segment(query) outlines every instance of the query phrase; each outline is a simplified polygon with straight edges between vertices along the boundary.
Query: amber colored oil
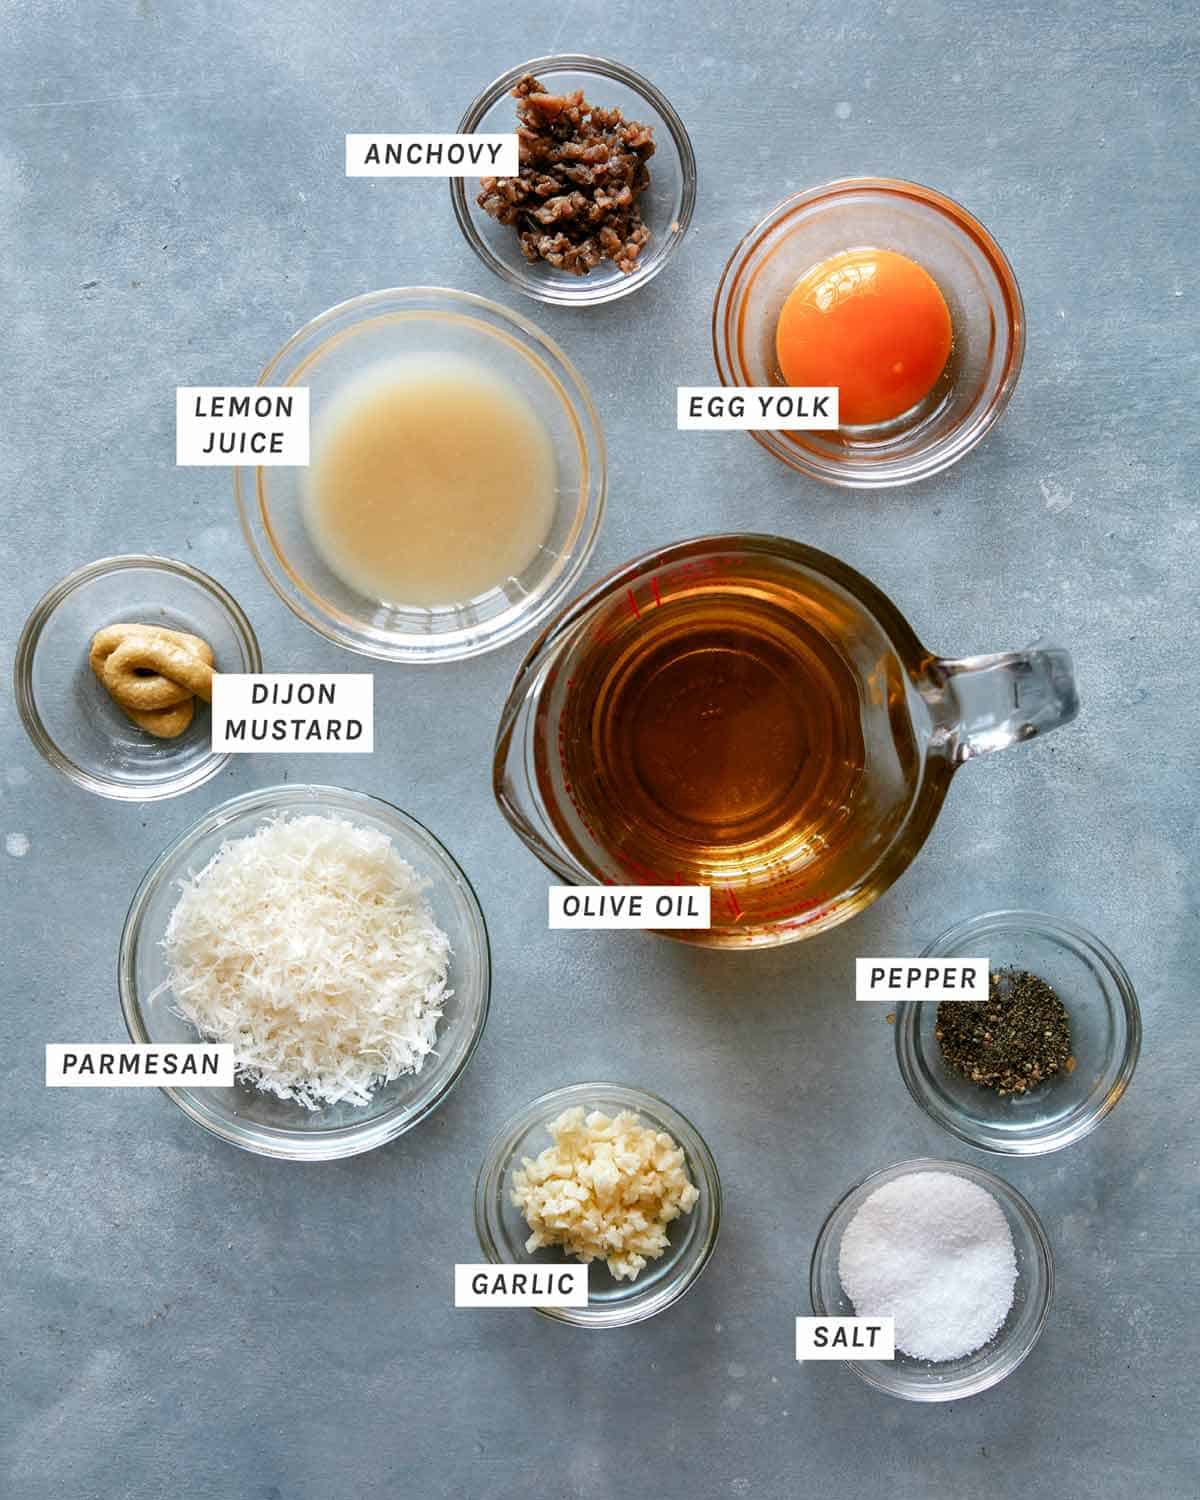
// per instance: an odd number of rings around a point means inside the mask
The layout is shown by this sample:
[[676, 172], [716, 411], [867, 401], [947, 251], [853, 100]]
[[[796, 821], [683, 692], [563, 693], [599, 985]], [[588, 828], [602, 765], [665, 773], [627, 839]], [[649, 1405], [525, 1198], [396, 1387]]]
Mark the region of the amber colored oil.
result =
[[919, 777], [919, 760], [900, 663], [857, 612], [829, 594], [807, 593], [785, 569], [775, 575], [765, 561], [754, 581], [707, 579], [630, 599], [575, 649], [558, 725], [556, 782], [567, 790], [558, 829], [577, 858], [601, 880], [711, 885], [714, 925], [772, 922], [795, 917], [851, 892], [902, 825]]

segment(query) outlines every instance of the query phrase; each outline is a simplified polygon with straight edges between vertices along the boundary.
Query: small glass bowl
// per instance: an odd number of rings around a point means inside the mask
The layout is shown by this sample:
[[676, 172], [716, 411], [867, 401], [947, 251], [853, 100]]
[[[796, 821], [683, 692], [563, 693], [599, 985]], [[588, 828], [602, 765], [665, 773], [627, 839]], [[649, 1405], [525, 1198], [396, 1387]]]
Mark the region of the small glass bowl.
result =
[[589, 1301], [587, 1307], [537, 1308], [546, 1316], [582, 1327], [603, 1328], [631, 1325], [654, 1316], [680, 1299], [695, 1283], [711, 1257], [720, 1227], [721, 1189], [717, 1168], [709, 1149], [695, 1127], [661, 1098], [637, 1088], [602, 1082], [568, 1085], [540, 1096], [511, 1117], [489, 1146], [477, 1179], [475, 1195], [475, 1224], [483, 1254], [493, 1264], [551, 1265], [564, 1263], [563, 1254], [547, 1248], [530, 1254], [524, 1247], [530, 1231], [521, 1211], [512, 1204], [510, 1193], [512, 1173], [525, 1157], [535, 1158], [552, 1143], [546, 1126], [566, 1109], [577, 1106], [614, 1115], [622, 1110], [633, 1110], [647, 1126], [669, 1134], [684, 1152], [687, 1173], [700, 1195], [690, 1214], [681, 1215], [669, 1227], [670, 1248], [660, 1259], [649, 1262], [634, 1281], [616, 1281], [601, 1260], [591, 1262], [589, 1270]]
[[212, 646], [217, 670], [240, 673], [261, 672], [262, 662], [254, 631], [239, 605], [219, 583], [188, 564], [150, 555], [126, 555], [102, 559], [77, 569], [48, 591], [32, 609], [16, 647], [13, 690], [24, 727], [36, 748], [51, 765], [79, 787], [109, 798], [141, 802], [171, 797], [200, 786], [227, 765], [229, 754], [212, 752], [210, 713], [200, 704], [190, 726], [177, 739], [157, 739], [136, 727], [115, 703], [89, 667], [91, 639], [102, 628], [120, 622], [153, 624], [200, 636]]
[[870, 1386], [898, 1398], [921, 1402], [953, 1401], [982, 1392], [1010, 1375], [1032, 1350], [1045, 1325], [1055, 1282], [1051, 1246], [1035, 1211], [1022, 1195], [990, 1171], [959, 1162], [918, 1157], [874, 1172], [848, 1191], [834, 1206], [817, 1236], [810, 1268], [810, 1299], [815, 1316], [855, 1316], [855, 1308], [841, 1286], [838, 1264], [843, 1233], [867, 1197], [886, 1183], [915, 1172], [950, 1172], [969, 1179], [990, 1193], [1004, 1213], [1012, 1235], [1017, 1269], [1013, 1304], [1003, 1325], [987, 1344], [961, 1359], [935, 1363], [911, 1358], [897, 1349], [894, 1360], [849, 1361], [847, 1366]]
[[1014, 1156], [1050, 1153], [1085, 1137], [1115, 1106], [1129, 1086], [1139, 1054], [1141, 1034], [1139, 1006], [1130, 978], [1114, 954], [1096, 937], [1074, 922], [1034, 912], [996, 911], [965, 920], [942, 934], [921, 956], [988, 958], [992, 972], [1009, 967], [1034, 973], [1052, 986], [1070, 1014], [1074, 1070], [1051, 1078], [1029, 1093], [1002, 1096], [961, 1076], [943, 1062], [935, 1033], [937, 1004], [903, 1003], [897, 1007], [894, 1026], [898, 1068], [911, 1095], [930, 1117], [960, 1139], [983, 1150]]
[[727, 386], [785, 385], [775, 354], [775, 327], [784, 301], [801, 276], [822, 260], [845, 250], [872, 247], [897, 251], [920, 263], [935, 279], [951, 311], [954, 341], [946, 371], [923, 402], [890, 423], [825, 432], [752, 432], [752, 436], [789, 467], [837, 486], [884, 489], [940, 473], [976, 446], [1006, 406], [1020, 373], [1024, 346], [1024, 312], [1018, 286], [1006, 257], [986, 229], [959, 204], [932, 189], [899, 180], [863, 177], [838, 180], [785, 199], [743, 238], [726, 264], [713, 304], [713, 347], [720, 382]]
[[299, 330], [261, 372], [259, 385], [308, 387], [313, 434], [330, 403], [344, 387], [376, 363], [423, 352], [466, 356], [507, 381], [531, 403], [551, 439], [558, 471], [555, 511], [546, 540], [524, 573], [463, 604], [432, 608], [392, 605], [358, 593], [332, 572], [314, 545], [305, 520], [306, 469], [286, 467], [235, 468], [234, 489], [244, 534], [267, 580], [290, 610], [318, 633], [353, 652], [385, 660], [425, 663], [464, 659], [503, 646], [551, 613], [570, 591], [590, 557], [605, 505], [606, 459], [600, 423], [584, 381], [560, 349], [527, 319], [483, 297], [446, 288], [414, 287], [378, 291], [338, 304]]
[[225, 841], [249, 835], [271, 819], [316, 813], [334, 815], [386, 834], [401, 857], [429, 882], [425, 893], [437, 923], [449, 936], [452, 952], [447, 987], [453, 991], [439, 1026], [436, 1047], [418, 1073], [405, 1075], [376, 1090], [368, 1105], [339, 1104], [314, 1111], [239, 1082], [231, 1089], [169, 1087], [162, 1090], [193, 1120], [224, 1140], [256, 1154], [295, 1160], [329, 1160], [355, 1155], [387, 1143], [415, 1126], [443, 1102], [466, 1068], [482, 1034], [489, 1008], [491, 968], [486, 926], [474, 890], [453, 858], [431, 833], [410, 816], [378, 798], [350, 790], [316, 785], [287, 785], [242, 794], [217, 807], [166, 848], [151, 867], [133, 898], [119, 945], [118, 982], [126, 1028], [135, 1043], [195, 1042], [196, 1030], [177, 1013], [170, 989], [157, 992], [167, 977], [161, 944], [183, 880], [200, 872]]
[[534, 59], [516, 66], [486, 86], [464, 114], [458, 133], [494, 132], [511, 133], [516, 129], [516, 102], [509, 91], [528, 72], [561, 93], [582, 88], [586, 101], [599, 107], [619, 107], [626, 118], [653, 127], [656, 149], [649, 161], [650, 183], [640, 199], [641, 213], [651, 235], [632, 272], [626, 274], [607, 258], [585, 276], [570, 274], [541, 261], [532, 264], [523, 257], [515, 227], [496, 222], [475, 203], [479, 183], [475, 179], [451, 178], [450, 192], [456, 219], [467, 243], [489, 269], [523, 293], [543, 302], [571, 306], [597, 305], [629, 295], [656, 276], [681, 243], [691, 221], [696, 195], [696, 164], [690, 140], [679, 116], [661, 92], [640, 75], [619, 63], [588, 55], [568, 54]]

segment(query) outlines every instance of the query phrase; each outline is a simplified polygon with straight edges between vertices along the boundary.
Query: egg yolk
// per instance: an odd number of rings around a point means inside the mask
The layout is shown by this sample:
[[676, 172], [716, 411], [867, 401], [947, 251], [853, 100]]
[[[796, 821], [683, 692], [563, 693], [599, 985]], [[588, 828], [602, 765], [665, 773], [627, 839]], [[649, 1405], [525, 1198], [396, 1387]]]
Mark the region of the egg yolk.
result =
[[787, 297], [776, 327], [776, 351], [782, 375], [789, 386], [835, 386], [839, 388], [839, 420], [843, 427], [890, 422], [926, 397], [946, 366], [952, 343], [952, 327], [948, 307], [935, 281], [921, 266], [896, 251], [860, 249], [837, 254], [807, 271]]

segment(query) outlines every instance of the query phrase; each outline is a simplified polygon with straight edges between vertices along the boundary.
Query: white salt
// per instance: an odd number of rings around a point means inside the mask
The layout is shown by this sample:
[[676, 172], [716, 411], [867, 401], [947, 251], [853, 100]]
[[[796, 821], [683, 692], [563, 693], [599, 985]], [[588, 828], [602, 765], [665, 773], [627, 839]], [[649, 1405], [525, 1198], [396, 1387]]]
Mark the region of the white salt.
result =
[[986, 1344], [1003, 1324], [1012, 1305], [1017, 1269], [1013, 1240], [1005, 1214], [992, 1195], [973, 1181], [950, 1172], [910, 1172], [876, 1189], [863, 1203], [844, 1232], [839, 1255], [839, 1277], [858, 1317], [894, 1317], [896, 1348], [914, 1358], [937, 1362], [961, 1358]]

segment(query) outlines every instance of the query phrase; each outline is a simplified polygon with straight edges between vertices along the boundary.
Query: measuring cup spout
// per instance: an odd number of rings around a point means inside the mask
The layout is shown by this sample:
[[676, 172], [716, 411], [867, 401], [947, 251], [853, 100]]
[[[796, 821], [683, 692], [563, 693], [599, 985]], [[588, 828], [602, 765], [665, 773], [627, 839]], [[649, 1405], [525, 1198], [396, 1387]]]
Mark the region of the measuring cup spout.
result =
[[539, 859], [565, 880], [576, 883], [581, 877], [581, 872], [570, 864], [553, 831], [537, 788], [536, 775], [537, 744], [533, 731], [533, 721], [545, 676], [546, 662], [538, 662], [536, 651], [526, 662], [519, 673], [503, 709], [495, 746], [493, 768], [493, 792], [500, 810], [515, 832]]
[[1079, 707], [1071, 656], [1066, 650], [1042, 641], [1025, 650], [955, 659], [937, 659], [931, 664], [929, 675], [936, 716], [942, 726], [943, 748], [954, 764], [961, 764], [979, 755], [1013, 745], [1058, 728], [1075, 718]]

